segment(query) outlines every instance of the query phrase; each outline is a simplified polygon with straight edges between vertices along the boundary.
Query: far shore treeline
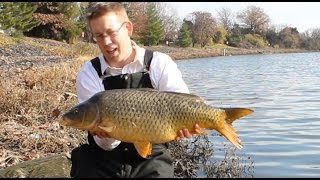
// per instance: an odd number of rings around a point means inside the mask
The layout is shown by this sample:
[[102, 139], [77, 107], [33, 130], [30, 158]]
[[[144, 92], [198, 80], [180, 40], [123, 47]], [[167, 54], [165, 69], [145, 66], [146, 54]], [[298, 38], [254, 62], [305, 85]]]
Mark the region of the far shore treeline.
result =
[[[176, 10], [167, 3], [163, 2], [121, 2], [126, 7], [129, 17], [133, 23], [135, 29], [132, 39], [145, 46], [164, 45], [182, 47], [201, 47], [212, 46], [216, 44], [224, 44], [232, 47], [245, 48], [263, 48], [267, 47], [274, 48], [302, 49], [311, 50], [320, 50], [320, 28], [309, 29], [304, 32], [298, 32], [297, 28], [285, 25], [279, 25], [271, 24], [271, 19], [264, 9], [256, 6], [251, 5], [238, 12], [234, 12], [228, 7], [223, 7], [217, 11], [217, 16], [213, 16], [210, 12], [202, 11], [196, 11], [189, 14], [181, 20], [177, 14]], [[71, 44], [79, 41], [92, 42], [90, 33], [87, 28], [84, 16], [87, 8], [92, 2], [0, 2], [0, 31], [15, 37], [25, 36], [52, 39], [60, 41], [64, 41]]]

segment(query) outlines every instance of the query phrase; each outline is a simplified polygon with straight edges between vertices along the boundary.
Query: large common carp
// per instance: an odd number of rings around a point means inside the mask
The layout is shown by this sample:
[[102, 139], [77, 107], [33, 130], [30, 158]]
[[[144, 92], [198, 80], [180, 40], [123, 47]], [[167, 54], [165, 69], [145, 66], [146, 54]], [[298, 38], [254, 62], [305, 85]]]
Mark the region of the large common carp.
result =
[[242, 148], [240, 140], [236, 132], [232, 126], [232, 122], [237, 119], [252, 113], [253, 111], [247, 108], [215, 108], [207, 105], [201, 97], [195, 95], [175, 92], [162, 92], [151, 89], [122, 89], [108, 90], [97, 93], [87, 100], [73, 107], [64, 113], [59, 121], [61, 125], [87, 130], [106, 131], [110, 137], [126, 142], [133, 143], [138, 153], [144, 158], [151, 153], [152, 148], [151, 144], [164, 143], [175, 139], [179, 130], [186, 127], [190, 133], [195, 134], [206, 133], [202, 130], [193, 129], [197, 122], [201, 128], [215, 129], [220, 133], [238, 148]]

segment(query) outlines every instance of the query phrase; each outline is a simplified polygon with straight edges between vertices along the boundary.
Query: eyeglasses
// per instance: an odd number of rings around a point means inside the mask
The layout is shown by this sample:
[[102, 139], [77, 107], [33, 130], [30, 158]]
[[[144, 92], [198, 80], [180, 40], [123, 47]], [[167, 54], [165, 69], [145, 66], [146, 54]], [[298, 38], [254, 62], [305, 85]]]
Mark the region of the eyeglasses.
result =
[[120, 27], [116, 30], [107, 32], [103, 34], [93, 35], [93, 40], [96, 42], [100, 42], [102, 41], [107, 37], [113, 38], [117, 36], [119, 32], [125, 23], [127, 23], [126, 21], [122, 23]]

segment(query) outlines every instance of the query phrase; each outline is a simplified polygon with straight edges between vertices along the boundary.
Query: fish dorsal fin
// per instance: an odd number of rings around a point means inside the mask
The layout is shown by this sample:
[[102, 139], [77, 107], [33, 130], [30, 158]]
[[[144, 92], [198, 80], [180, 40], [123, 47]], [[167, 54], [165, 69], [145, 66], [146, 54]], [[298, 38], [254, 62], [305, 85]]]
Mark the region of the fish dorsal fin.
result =
[[142, 91], [146, 91], [155, 92], [164, 93], [173, 94], [186, 97], [191, 98], [193, 98], [203, 101], [205, 100], [203, 98], [199, 96], [194, 94], [184, 93], [179, 92], [167, 91], [160, 91], [155, 89], [149, 88], [139, 88], [134, 90]]
[[164, 91], [162, 92], [164, 93], [173, 94], [186, 97], [191, 98], [193, 98], [197, 100], [204, 101], [205, 101], [203, 98], [197, 95], [193, 94], [184, 93], [178, 92]]
[[145, 158], [149, 155], [151, 154], [152, 148], [151, 143], [149, 142], [135, 142], [133, 143], [137, 151], [141, 157]]
[[138, 88], [135, 90], [144, 91], [157, 91], [158, 93], [158, 90], [151, 88]]

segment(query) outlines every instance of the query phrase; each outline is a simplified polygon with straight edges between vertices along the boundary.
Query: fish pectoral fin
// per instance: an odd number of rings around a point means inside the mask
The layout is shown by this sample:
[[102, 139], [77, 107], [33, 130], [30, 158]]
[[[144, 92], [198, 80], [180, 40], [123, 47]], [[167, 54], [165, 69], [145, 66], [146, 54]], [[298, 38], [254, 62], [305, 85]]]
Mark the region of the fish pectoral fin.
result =
[[114, 130], [115, 126], [110, 126], [106, 127], [102, 126], [98, 126], [98, 127], [108, 133], [112, 132]]
[[104, 122], [103, 124], [99, 124], [97, 127], [103, 130], [108, 133], [109, 133], [115, 130], [116, 126], [115, 124], [109, 121]]
[[151, 154], [152, 148], [151, 143], [149, 142], [135, 142], [133, 143], [137, 151], [141, 157], [145, 158], [149, 155]]

